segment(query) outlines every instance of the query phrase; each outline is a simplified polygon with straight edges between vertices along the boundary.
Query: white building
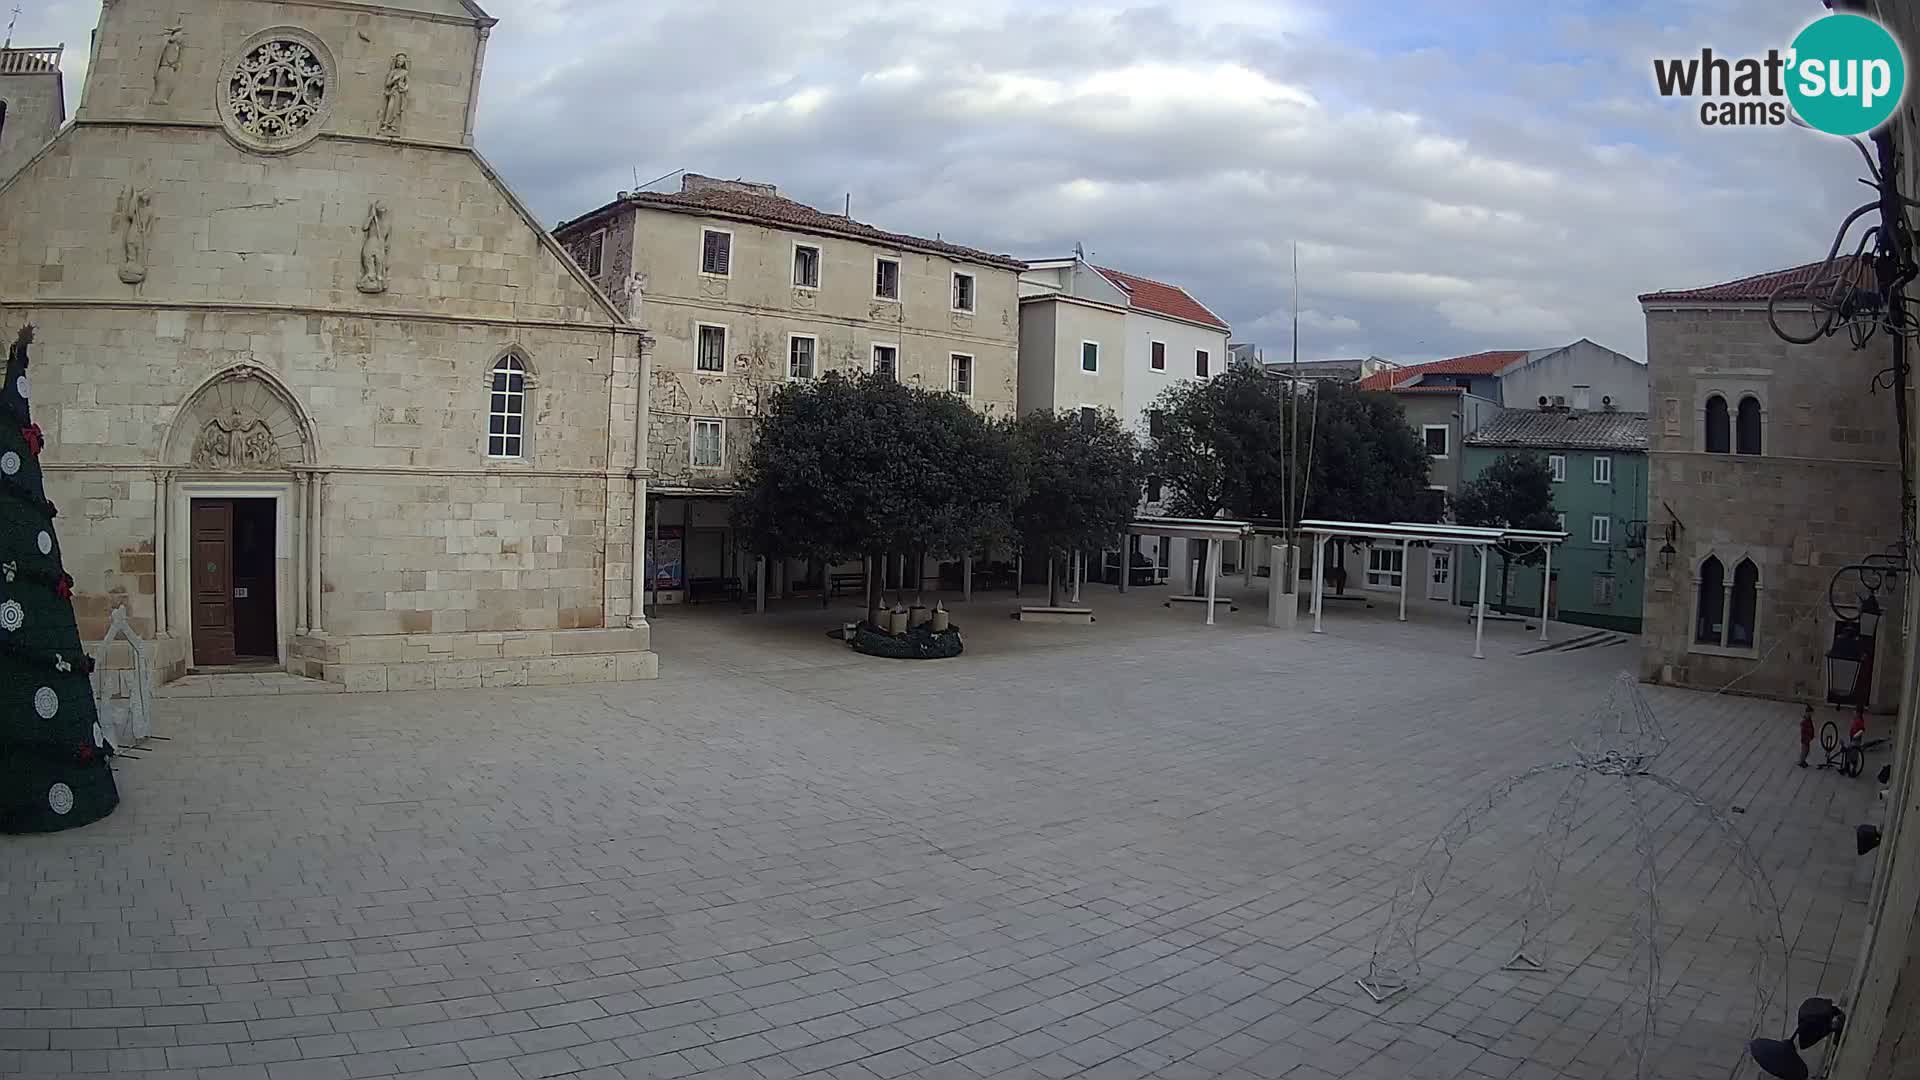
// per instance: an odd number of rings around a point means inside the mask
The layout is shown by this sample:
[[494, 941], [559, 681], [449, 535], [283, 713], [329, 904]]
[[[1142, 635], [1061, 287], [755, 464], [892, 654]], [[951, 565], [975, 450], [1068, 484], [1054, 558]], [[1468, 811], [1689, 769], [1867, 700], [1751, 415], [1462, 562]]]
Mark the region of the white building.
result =
[[[1151, 432], [1151, 407], [1162, 392], [1178, 382], [1211, 378], [1228, 366], [1229, 327], [1227, 322], [1179, 286], [1092, 264], [1078, 255], [1030, 262], [1019, 283], [1020, 330], [1017, 407], [1020, 414], [1039, 409], [1111, 409], [1144, 440]], [[1165, 567], [1170, 557], [1153, 538], [1145, 539], [1141, 551]], [[1158, 512], [1157, 484], [1149, 482], [1146, 512]]]

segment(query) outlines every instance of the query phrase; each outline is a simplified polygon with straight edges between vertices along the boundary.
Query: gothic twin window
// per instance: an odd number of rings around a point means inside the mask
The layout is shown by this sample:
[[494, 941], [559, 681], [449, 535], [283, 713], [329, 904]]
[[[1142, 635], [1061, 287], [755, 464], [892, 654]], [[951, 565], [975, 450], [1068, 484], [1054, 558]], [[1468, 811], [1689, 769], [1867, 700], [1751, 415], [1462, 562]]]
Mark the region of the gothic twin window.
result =
[[1759, 400], [1751, 395], [1742, 396], [1736, 407], [1730, 408], [1726, 397], [1716, 393], [1709, 396], [1706, 403], [1704, 426], [1704, 441], [1706, 453], [1758, 455], [1762, 452], [1762, 410]]
[[1698, 574], [1694, 642], [1699, 645], [1737, 649], [1750, 649], [1755, 646], [1759, 576], [1757, 565], [1750, 559], [1743, 558], [1735, 566], [1729, 582], [1724, 565], [1717, 556], [1709, 556], [1700, 566]]

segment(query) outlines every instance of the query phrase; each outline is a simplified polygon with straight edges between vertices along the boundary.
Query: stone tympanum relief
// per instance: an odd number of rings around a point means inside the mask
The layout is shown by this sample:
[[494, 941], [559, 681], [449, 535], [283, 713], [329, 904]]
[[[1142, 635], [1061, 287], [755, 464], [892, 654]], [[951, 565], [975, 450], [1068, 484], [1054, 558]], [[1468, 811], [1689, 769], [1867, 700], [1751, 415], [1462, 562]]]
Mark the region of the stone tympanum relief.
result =
[[191, 464], [199, 468], [233, 471], [274, 469], [281, 465], [280, 454], [273, 432], [267, 422], [257, 416], [247, 415], [236, 410], [223, 417], [214, 417], [204, 424], [192, 451]]

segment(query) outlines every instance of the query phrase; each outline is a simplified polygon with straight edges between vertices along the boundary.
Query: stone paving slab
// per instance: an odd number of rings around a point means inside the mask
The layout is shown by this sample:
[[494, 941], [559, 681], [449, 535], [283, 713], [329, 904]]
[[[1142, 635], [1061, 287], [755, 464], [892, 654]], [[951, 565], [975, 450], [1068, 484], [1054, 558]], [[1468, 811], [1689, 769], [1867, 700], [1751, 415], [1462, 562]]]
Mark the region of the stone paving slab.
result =
[[[1096, 628], [1000, 628], [980, 654], [920, 665], [853, 656], [801, 614], [752, 628], [692, 613], [658, 619], [659, 683], [407, 694], [168, 699], [157, 708], [158, 749], [119, 768], [126, 803], [106, 822], [59, 836], [0, 839], [0, 1075], [246, 1078], [829, 1077], [1630, 1077], [1621, 1015], [1646, 976], [1631, 927], [1643, 901], [1625, 785], [1591, 782], [1571, 833], [1546, 974], [1500, 971], [1518, 936], [1527, 854], [1564, 784], [1524, 788], [1463, 842], [1421, 931], [1422, 975], [1381, 1006], [1357, 988], [1396, 886], [1449, 818], [1506, 775], [1558, 757], [1632, 648], [1532, 654], [1524, 627], [1489, 628], [1489, 660], [1472, 662], [1458, 622], [1341, 611], [1325, 636], [1268, 632], [1244, 612], [1209, 629], [1147, 597], [1098, 594]], [[1870, 782], [1793, 768], [1794, 709], [1735, 697], [1648, 690], [1676, 739], [1658, 765], [1744, 829], [1773, 881], [1791, 948], [1791, 999], [1846, 984], [1871, 869], [1848, 842], [1874, 802]], [[1641, 790], [1661, 883], [1659, 1055], [1652, 1076], [1726, 1076], [1751, 1017], [1752, 922], [1724, 844], [1684, 798]]]

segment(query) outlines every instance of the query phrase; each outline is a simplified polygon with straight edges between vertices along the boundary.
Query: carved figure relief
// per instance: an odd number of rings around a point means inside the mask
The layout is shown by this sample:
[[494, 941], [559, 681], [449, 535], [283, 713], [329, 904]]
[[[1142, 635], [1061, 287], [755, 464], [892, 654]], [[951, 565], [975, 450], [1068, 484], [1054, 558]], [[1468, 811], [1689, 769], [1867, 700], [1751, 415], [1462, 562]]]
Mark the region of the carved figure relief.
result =
[[135, 285], [145, 281], [148, 264], [148, 238], [153, 218], [150, 192], [129, 187], [124, 190], [117, 203], [114, 217], [115, 231], [120, 251], [118, 274], [123, 283]]
[[150, 100], [150, 104], [168, 104], [176, 84], [185, 43], [183, 26], [172, 26], [165, 29], [166, 36], [161, 47], [155, 70]]
[[388, 208], [378, 200], [370, 204], [365, 224], [360, 260], [360, 271], [357, 286], [362, 293], [376, 294], [386, 291], [388, 283], [388, 266], [391, 232]]
[[204, 425], [193, 449], [191, 463], [198, 468], [226, 470], [252, 470], [276, 468], [280, 463], [279, 449], [266, 422], [257, 417], [246, 417], [234, 410], [227, 419], [213, 418]]
[[384, 99], [378, 130], [383, 134], [397, 134], [401, 124], [410, 82], [410, 61], [407, 53], [401, 52], [394, 56], [385, 80]]
[[636, 324], [640, 322], [643, 294], [647, 284], [646, 274], [630, 273], [622, 283], [617, 299], [622, 312], [630, 322]]

